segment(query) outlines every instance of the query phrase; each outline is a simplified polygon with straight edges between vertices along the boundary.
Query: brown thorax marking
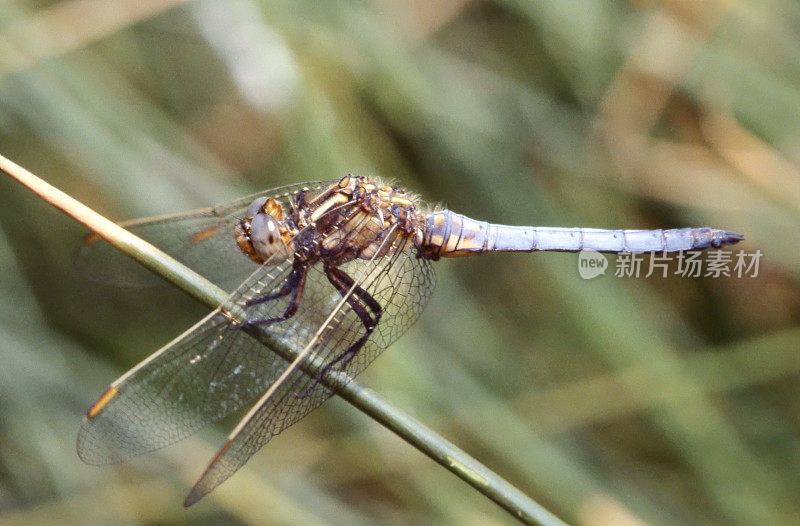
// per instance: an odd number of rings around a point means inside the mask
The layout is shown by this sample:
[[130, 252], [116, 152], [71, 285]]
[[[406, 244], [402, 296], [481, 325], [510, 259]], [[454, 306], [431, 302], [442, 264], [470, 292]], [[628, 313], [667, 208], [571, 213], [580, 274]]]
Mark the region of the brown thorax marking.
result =
[[[406, 239], [416, 231], [417, 213], [412, 199], [401, 189], [381, 184], [369, 178], [346, 176], [309, 205], [309, 209], [314, 211], [309, 216], [311, 225], [324, 235], [320, 240], [320, 246], [325, 252], [338, 252], [343, 262], [355, 258], [368, 259], [385, 255], [397, 244]], [[394, 227], [391, 239], [387, 240], [384, 234]]]

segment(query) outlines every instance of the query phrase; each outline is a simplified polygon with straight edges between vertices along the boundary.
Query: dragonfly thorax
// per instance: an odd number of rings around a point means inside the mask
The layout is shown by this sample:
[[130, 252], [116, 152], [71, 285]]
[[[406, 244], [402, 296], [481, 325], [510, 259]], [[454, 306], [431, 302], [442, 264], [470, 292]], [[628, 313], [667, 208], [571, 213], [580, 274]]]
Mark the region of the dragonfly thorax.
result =
[[419, 221], [413, 197], [399, 188], [386, 185], [372, 178], [347, 176], [307, 204], [307, 214], [301, 214], [301, 222], [307, 221], [316, 232], [319, 254], [323, 260], [336, 260], [341, 263], [357, 258], [365, 260], [383, 257], [406, 246], [406, 241], [413, 238]]
[[420, 221], [413, 197], [401, 189], [385, 185], [371, 178], [347, 176], [315, 196], [304, 190], [296, 194], [286, 215], [281, 204], [274, 199], [259, 197], [248, 206], [244, 217], [235, 227], [236, 243], [244, 253], [259, 264], [278, 265], [294, 255], [305, 264], [312, 264], [321, 260], [338, 265], [357, 259], [369, 260], [383, 257], [410, 245], [406, 242], [420, 237]]

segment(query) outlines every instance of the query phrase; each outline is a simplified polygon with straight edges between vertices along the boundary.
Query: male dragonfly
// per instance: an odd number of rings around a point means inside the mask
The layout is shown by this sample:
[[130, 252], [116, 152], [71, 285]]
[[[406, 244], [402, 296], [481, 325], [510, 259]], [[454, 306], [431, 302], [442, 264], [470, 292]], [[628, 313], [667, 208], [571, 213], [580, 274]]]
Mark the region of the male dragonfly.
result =
[[[240, 284], [224, 304], [112, 383], [89, 409], [78, 433], [77, 448], [80, 459], [91, 464], [109, 464], [177, 442], [208, 424], [244, 407], [250, 407], [186, 498], [185, 507], [195, 503], [238, 470], [264, 444], [333, 395], [325, 379], [334, 374], [352, 379], [416, 320], [429, 300], [435, 279], [430, 263], [442, 257], [466, 256], [494, 251], [532, 251], [669, 252], [697, 250], [737, 243], [743, 236], [718, 229], [624, 230], [507, 226], [480, 222], [447, 210], [426, 211], [415, 195], [372, 178], [347, 176], [338, 181], [307, 183], [270, 190], [220, 206], [172, 216], [134, 221], [122, 225], [215, 282], [238, 280]], [[272, 352], [250, 335], [255, 326], [267, 332], [273, 339], [298, 351], [293, 361]], [[114, 249], [90, 236], [84, 249], [91, 257], [107, 255]]]

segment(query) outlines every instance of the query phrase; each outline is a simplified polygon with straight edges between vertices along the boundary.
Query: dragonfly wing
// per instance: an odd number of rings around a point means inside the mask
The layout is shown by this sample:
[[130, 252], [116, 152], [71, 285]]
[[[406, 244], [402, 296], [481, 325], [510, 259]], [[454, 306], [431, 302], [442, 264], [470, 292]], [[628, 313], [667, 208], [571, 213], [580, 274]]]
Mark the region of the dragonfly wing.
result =
[[[82, 424], [77, 443], [79, 456], [88, 463], [99, 464], [116, 462], [178, 441], [204, 426], [249, 403], [261, 394], [287, 363], [242, 331], [233, 329], [231, 320], [217, 308], [192, 328], [156, 352], [113, 383], [88, 412]], [[233, 231], [218, 225], [235, 222], [236, 214], [250, 203], [249, 197], [218, 208], [202, 210], [179, 215], [131, 222], [127, 226], [152, 241], [162, 241], [172, 254], [185, 262], [213, 271], [226, 263], [219, 255], [245, 258], [235, 245]], [[263, 265], [240, 285], [240, 291], [228, 301], [242, 300], [244, 293], [260, 297], [280, 289], [291, 271], [291, 263], [285, 262], [279, 265]], [[265, 192], [275, 196], [287, 212], [300, 189], [309, 189], [310, 196], [323, 189], [322, 185], [303, 184]], [[283, 312], [287, 300], [279, 299], [255, 307], [249, 316], [276, 316]], [[102, 254], [119, 255], [108, 243], [90, 241], [89, 250], [93, 259]], [[188, 245], [184, 237], [194, 231], [194, 237]], [[198, 258], [201, 247], [207, 254], [205, 259]]]
[[[105, 464], [121, 461], [129, 457], [157, 449], [181, 440], [206, 425], [250, 403], [264, 392], [273, 377], [272, 371], [282, 369], [286, 362], [241, 330], [236, 330], [228, 317], [217, 309], [183, 334], [156, 352], [113, 383], [91, 408], [83, 419], [77, 442], [79, 458], [90, 464]], [[259, 274], [264, 284], [262, 290], [269, 291], [282, 284], [291, 269], [290, 262], [281, 266], [259, 269]]]
[[[159, 217], [120, 223], [122, 227], [155, 246], [216, 284], [229, 283], [236, 280], [241, 283], [258, 265], [245, 256], [236, 245], [233, 232], [236, 221], [234, 217], [218, 217], [209, 209], [184, 215]], [[76, 265], [84, 277], [92, 281], [128, 287], [151, 287], [164, 285], [164, 281], [95, 234], [89, 234], [79, 248], [76, 260]]]
[[261, 191], [234, 200], [219, 204], [212, 209], [215, 214], [219, 216], [238, 215], [243, 216], [243, 211], [257, 198], [265, 196], [272, 198], [284, 205], [284, 214], [288, 209], [285, 204], [290, 205], [297, 193], [304, 190], [309, 192], [310, 197], [316, 194], [338, 182], [334, 180], [328, 180], [326, 181], [314, 181], [301, 183], [297, 183]]
[[[210, 208], [206, 208], [184, 213], [134, 220], [120, 223], [123, 227], [152, 244], [211, 281], [230, 291], [241, 283], [257, 268], [257, 264], [241, 252], [235, 241], [234, 228], [239, 219], [243, 217], [248, 206], [256, 197], [269, 196], [279, 202], [287, 214], [291, 205], [299, 190], [308, 190], [311, 196], [334, 183], [325, 181], [298, 184], [267, 190]], [[120, 252], [96, 234], [89, 234], [77, 252], [76, 265], [86, 278], [93, 281], [131, 287], [150, 287], [164, 285], [163, 281], [151, 272]]]
[[[362, 260], [353, 261], [340, 267], [358, 283], [382, 308], [382, 315], [373, 333], [351, 361], [340, 360], [342, 353], [365, 333], [365, 327], [354, 309], [347, 303], [342, 304], [329, 323], [320, 330], [321, 335], [313, 346], [308, 361], [329, 366], [331, 372], [345, 373], [340, 377], [346, 382], [368, 366], [382, 351], [402, 334], [418, 317], [428, 300], [434, 284], [434, 275], [428, 260], [419, 258], [405, 246], [370, 264]], [[272, 438], [316, 408], [332, 395], [333, 391], [319, 382], [317, 374], [297, 368], [267, 398], [263, 398], [243, 419], [211, 462], [186, 499], [184, 506], [191, 505], [224, 481], [245, 464], [250, 457]], [[289, 329], [283, 336], [299, 349], [313, 342], [315, 333], [303, 327], [319, 328], [342, 297], [333, 289], [320, 267], [310, 268], [304, 301]], [[313, 319], [321, 323], [307, 325]]]

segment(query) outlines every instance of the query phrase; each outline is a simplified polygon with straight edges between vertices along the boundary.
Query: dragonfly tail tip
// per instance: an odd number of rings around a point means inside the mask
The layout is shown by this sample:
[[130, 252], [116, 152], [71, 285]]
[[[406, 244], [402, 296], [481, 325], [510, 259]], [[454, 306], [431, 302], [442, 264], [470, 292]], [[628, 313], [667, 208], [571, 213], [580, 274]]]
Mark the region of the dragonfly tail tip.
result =
[[184, 500], [183, 505], [184, 508], [188, 508], [200, 500], [204, 495], [193, 488]]
[[744, 235], [729, 231], [726, 231], [725, 234], [724, 244], [732, 245], [744, 240]]

